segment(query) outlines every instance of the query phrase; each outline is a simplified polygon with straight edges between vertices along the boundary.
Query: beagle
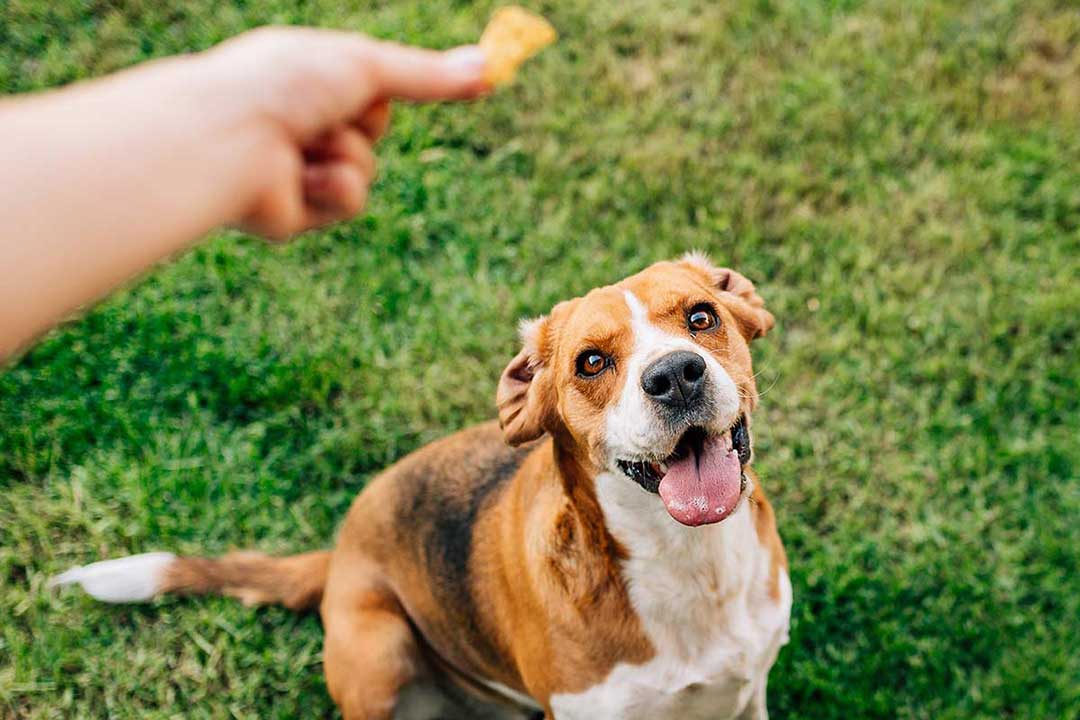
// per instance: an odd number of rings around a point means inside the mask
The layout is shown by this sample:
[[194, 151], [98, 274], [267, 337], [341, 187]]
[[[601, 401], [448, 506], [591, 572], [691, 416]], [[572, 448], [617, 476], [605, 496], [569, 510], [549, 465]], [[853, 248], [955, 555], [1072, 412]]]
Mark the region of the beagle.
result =
[[79, 567], [56, 578], [55, 584], [80, 584], [93, 596], [111, 602], [143, 601], [163, 593], [224, 593], [250, 604], [280, 603], [294, 609], [318, 608], [325, 628], [324, 668], [329, 691], [347, 720], [402, 718], [490, 718], [625, 719], [766, 718], [766, 677], [786, 639], [792, 598], [786, 561], [770, 505], [751, 469], [751, 414], [758, 400], [748, 343], [770, 330], [775, 322], [748, 278], [691, 254], [678, 261], [658, 263], [627, 279], [555, 306], [549, 315], [521, 324], [522, 349], [503, 371], [497, 391], [498, 421], [467, 429], [415, 451], [374, 479], [355, 500], [333, 550], [276, 558], [246, 551], [212, 559], [153, 553]]

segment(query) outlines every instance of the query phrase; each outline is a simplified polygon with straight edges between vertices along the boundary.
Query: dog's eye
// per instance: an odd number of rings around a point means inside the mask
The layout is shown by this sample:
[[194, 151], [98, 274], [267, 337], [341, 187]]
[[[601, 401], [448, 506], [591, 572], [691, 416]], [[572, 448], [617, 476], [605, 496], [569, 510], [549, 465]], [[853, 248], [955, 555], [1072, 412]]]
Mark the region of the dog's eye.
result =
[[588, 350], [579, 354], [576, 363], [578, 375], [586, 378], [595, 377], [612, 365], [611, 358], [597, 350]]
[[712, 329], [717, 325], [718, 320], [716, 315], [712, 308], [707, 305], [702, 304], [693, 307], [687, 315], [687, 325], [690, 331], [695, 333]]

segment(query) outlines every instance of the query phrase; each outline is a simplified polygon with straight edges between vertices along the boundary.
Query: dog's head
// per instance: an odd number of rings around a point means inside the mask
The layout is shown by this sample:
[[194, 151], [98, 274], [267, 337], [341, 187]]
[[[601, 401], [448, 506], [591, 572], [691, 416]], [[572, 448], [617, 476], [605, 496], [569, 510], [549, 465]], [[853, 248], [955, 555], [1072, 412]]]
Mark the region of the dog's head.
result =
[[748, 342], [766, 333], [775, 322], [749, 280], [731, 269], [717, 268], [701, 255], [690, 255], [676, 262], [658, 263], [614, 285], [593, 290], [585, 296], [558, 304], [548, 316], [521, 324], [523, 348], [503, 372], [498, 391], [499, 418], [507, 442], [517, 445], [549, 432], [595, 471], [617, 472], [660, 497], [671, 516], [688, 526], [722, 521], [734, 510], [747, 488], [742, 468], [750, 459], [749, 415], [758, 400]]

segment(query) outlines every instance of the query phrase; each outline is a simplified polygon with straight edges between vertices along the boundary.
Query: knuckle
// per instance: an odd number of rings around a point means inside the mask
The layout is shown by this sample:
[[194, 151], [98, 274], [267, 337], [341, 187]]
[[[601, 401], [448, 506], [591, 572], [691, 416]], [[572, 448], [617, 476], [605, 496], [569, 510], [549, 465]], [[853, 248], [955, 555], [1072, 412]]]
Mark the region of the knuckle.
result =
[[368, 145], [363, 144], [357, 158], [357, 165], [363, 175], [369, 178], [374, 177], [377, 171], [377, 157]]
[[366, 198], [366, 194], [361, 188], [349, 194], [343, 208], [349, 216], [355, 215], [359, 213], [364, 209]]
[[366, 202], [367, 192], [367, 186], [362, 176], [355, 176], [348, 184], [347, 188], [342, 194], [342, 200], [341, 207], [349, 216], [354, 215], [362, 211]]

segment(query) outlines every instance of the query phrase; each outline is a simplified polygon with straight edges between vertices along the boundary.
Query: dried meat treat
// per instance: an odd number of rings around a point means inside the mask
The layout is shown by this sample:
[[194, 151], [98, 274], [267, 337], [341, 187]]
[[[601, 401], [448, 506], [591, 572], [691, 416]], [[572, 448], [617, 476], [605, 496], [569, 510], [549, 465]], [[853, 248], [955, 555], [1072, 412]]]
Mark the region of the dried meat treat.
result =
[[486, 79], [494, 85], [506, 84], [512, 81], [519, 66], [526, 60], [554, 41], [558, 35], [552, 25], [542, 17], [517, 6], [506, 6], [496, 10], [484, 31], [479, 42], [487, 57]]

